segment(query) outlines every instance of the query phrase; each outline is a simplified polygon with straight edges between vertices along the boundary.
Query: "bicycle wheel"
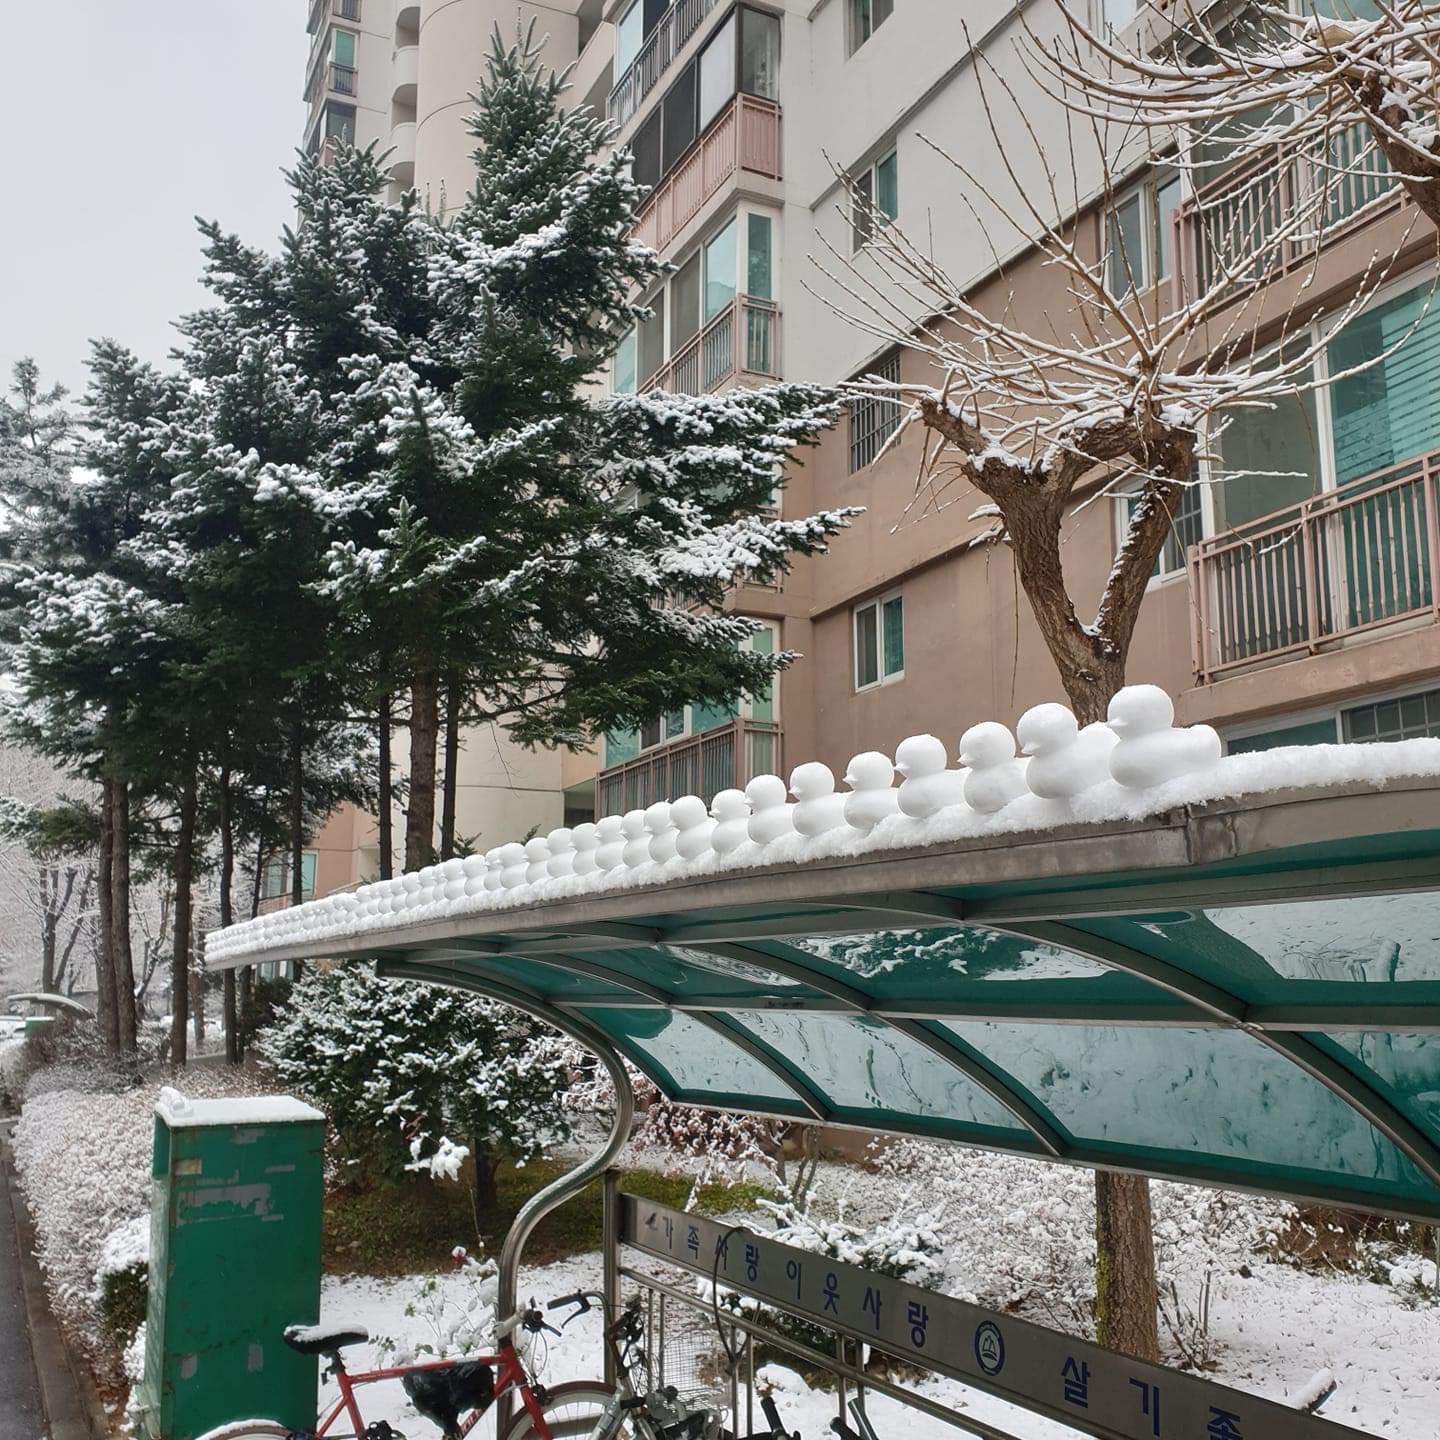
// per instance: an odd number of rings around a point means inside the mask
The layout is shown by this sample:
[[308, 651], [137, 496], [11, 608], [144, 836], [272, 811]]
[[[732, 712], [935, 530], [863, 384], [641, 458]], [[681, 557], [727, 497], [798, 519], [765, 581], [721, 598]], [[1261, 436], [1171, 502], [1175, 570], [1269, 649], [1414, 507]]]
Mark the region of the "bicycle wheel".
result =
[[[600, 1381], [573, 1381], [551, 1387], [542, 1409], [552, 1440], [585, 1440], [592, 1432], [613, 1395], [613, 1389]], [[500, 1440], [544, 1440], [527, 1409], [519, 1408]]]
[[257, 1419], [228, 1422], [205, 1433], [197, 1440], [285, 1440], [295, 1432], [289, 1427], [273, 1421]]

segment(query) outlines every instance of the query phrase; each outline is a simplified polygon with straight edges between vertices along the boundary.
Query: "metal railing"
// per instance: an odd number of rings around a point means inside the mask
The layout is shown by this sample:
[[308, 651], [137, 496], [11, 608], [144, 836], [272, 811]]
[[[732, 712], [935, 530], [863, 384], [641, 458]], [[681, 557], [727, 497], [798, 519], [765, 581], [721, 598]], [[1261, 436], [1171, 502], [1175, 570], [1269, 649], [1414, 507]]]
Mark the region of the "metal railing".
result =
[[778, 179], [781, 173], [781, 110], [777, 104], [740, 94], [711, 124], [672, 173], [648, 197], [637, 218], [632, 233], [634, 239], [659, 251], [685, 226], [739, 169]]
[[646, 96], [653, 90], [681, 50], [716, 4], [718, 0], [673, 0], [643, 43], [635, 59], [613, 87], [608, 100], [607, 111], [609, 119], [616, 124], [623, 124], [634, 115]]
[[1367, 476], [1192, 547], [1188, 559], [1194, 603], [1193, 657], [1197, 680], [1202, 684], [1235, 670], [1306, 653], [1383, 626], [1427, 617], [1440, 622], [1440, 451]]
[[708, 804], [721, 789], [741, 788], [756, 775], [781, 771], [781, 730], [776, 723], [743, 719], [693, 736], [660, 745], [638, 757], [599, 774], [597, 792], [597, 815], [616, 814], [694, 793]]
[[[1263, 283], [1311, 260], [1317, 252], [1378, 211], [1401, 202], [1403, 196], [1364, 121], [1328, 135], [1321, 158], [1318, 146], [1301, 155], [1273, 151], [1247, 159], [1202, 187], [1179, 207], [1175, 217], [1178, 262], [1173, 274], [1174, 302], [1177, 306], [1229, 277], [1236, 290]], [[1313, 223], [1297, 227], [1295, 215], [1309, 216]], [[1315, 204], [1323, 188], [1323, 203]]]
[[641, 390], [661, 390], [690, 395], [710, 392], [734, 377], [748, 374], [770, 378], [778, 376], [779, 312], [774, 302], [738, 295], [642, 385]]
[[329, 62], [329, 87], [333, 92], [353, 97], [356, 92], [356, 80], [357, 72], [354, 67], [343, 65], [337, 62]]

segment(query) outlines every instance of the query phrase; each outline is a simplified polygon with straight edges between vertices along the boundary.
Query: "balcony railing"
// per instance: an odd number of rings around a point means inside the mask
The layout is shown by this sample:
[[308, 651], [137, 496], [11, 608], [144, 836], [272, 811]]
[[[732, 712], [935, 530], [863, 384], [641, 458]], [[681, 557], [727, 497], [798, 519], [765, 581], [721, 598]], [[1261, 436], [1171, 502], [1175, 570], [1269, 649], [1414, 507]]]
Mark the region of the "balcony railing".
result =
[[781, 733], [777, 724], [741, 719], [730, 724], [686, 739], [666, 743], [598, 776], [597, 814], [616, 814], [693, 793], [708, 804], [721, 789], [742, 788], [756, 775], [781, 772]]
[[733, 378], [749, 375], [774, 379], [778, 374], [779, 312], [772, 301], [737, 296], [640, 387], [644, 390], [661, 390], [692, 395], [712, 391]]
[[327, 11], [337, 17], [349, 21], [358, 23], [361, 18], [361, 0], [313, 0], [307, 24], [307, 33], [314, 35], [319, 31], [324, 21]]
[[329, 85], [332, 92], [354, 97], [356, 91], [356, 68], [331, 61], [329, 68]]
[[635, 114], [645, 97], [654, 89], [677, 55], [715, 5], [718, 0], [673, 0], [643, 44], [635, 59], [613, 87], [608, 100], [608, 116], [615, 124], [623, 124]]
[[[1310, 261], [1324, 247], [1387, 205], [1398, 204], [1403, 195], [1363, 121], [1329, 136], [1323, 160], [1316, 149], [1298, 156], [1274, 152], [1250, 158], [1204, 186], [1181, 206], [1175, 218], [1178, 262], [1173, 279], [1176, 306], [1228, 280], [1237, 290], [1268, 281]], [[1323, 187], [1323, 205], [1314, 203]], [[1297, 214], [1308, 223], [1296, 225]]]
[[741, 94], [718, 116], [677, 167], [648, 198], [635, 223], [632, 238], [659, 251], [686, 225], [739, 169], [780, 179], [781, 149], [781, 114], [779, 105]]
[[1440, 615], [1440, 451], [1360, 479], [1231, 532], [1206, 539], [1188, 553], [1194, 601], [1194, 663], [1201, 684], [1237, 670], [1319, 650], [1379, 627]]

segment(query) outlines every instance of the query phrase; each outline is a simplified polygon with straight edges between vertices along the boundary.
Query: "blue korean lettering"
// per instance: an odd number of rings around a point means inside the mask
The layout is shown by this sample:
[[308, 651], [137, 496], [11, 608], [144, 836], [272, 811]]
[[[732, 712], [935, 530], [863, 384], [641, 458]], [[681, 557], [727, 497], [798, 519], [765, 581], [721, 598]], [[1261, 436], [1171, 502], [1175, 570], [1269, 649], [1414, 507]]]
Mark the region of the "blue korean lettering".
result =
[[1244, 1440], [1240, 1425], [1240, 1416], [1212, 1405], [1206, 1433], [1207, 1440]]
[[1081, 1408], [1088, 1408], [1088, 1390], [1091, 1370], [1086, 1362], [1077, 1363], [1073, 1357], [1068, 1356], [1062, 1369], [1062, 1383], [1065, 1402]]
[[1152, 1434], [1157, 1437], [1161, 1435], [1161, 1392], [1159, 1386], [1131, 1378], [1128, 1383], [1140, 1391], [1141, 1414], [1152, 1420]]
[[793, 1282], [795, 1295], [797, 1299], [801, 1296], [802, 1266], [800, 1261], [792, 1259], [786, 1262], [785, 1271], [787, 1278]]
[[827, 1272], [824, 1284], [824, 1311], [838, 1313], [838, 1278], [835, 1272]]
[[867, 1286], [862, 1308], [871, 1314], [873, 1327], [878, 1330], [879, 1326], [882, 1301], [881, 1295], [878, 1289]]
[[746, 1271], [749, 1280], [754, 1283], [757, 1279], [760, 1254], [757, 1246], [747, 1243], [744, 1252]]
[[921, 1303], [911, 1301], [907, 1307], [907, 1322], [910, 1326], [912, 1344], [917, 1348], [924, 1348], [927, 1340], [928, 1324], [928, 1307]]
[[728, 1252], [730, 1237], [730, 1233], [729, 1231], [716, 1239], [714, 1249], [714, 1258], [723, 1265], [728, 1264]]
[[700, 1249], [700, 1244], [698, 1227], [692, 1224], [687, 1227], [686, 1246], [698, 1260]]

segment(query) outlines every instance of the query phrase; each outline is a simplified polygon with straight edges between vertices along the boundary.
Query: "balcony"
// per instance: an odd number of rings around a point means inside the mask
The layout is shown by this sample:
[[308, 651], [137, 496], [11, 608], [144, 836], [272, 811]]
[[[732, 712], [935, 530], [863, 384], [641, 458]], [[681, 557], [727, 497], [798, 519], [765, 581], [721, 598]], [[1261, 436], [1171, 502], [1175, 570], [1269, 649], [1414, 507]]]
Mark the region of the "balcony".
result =
[[392, 125], [389, 140], [388, 168], [392, 178], [403, 187], [409, 188], [414, 180], [415, 144], [416, 125], [414, 121], [402, 121]]
[[735, 174], [742, 170], [779, 180], [781, 172], [781, 112], [778, 104], [741, 94], [712, 123], [681, 162], [648, 197], [635, 222], [632, 237], [639, 242], [661, 251]]
[[[1177, 243], [1173, 301], [1178, 306], [1219, 284], [1238, 291], [1277, 278], [1313, 260], [1318, 251], [1387, 207], [1399, 204], [1403, 194], [1393, 180], [1384, 156], [1373, 145], [1368, 128], [1363, 122], [1329, 136], [1323, 161], [1318, 160], [1316, 146], [1298, 156], [1273, 152], [1249, 158], [1201, 188], [1181, 205], [1175, 217]], [[1319, 187], [1326, 187], [1323, 204], [1315, 205]], [[1295, 226], [1297, 213], [1311, 223]]]
[[1357, 480], [1231, 532], [1206, 539], [1189, 551], [1189, 565], [1195, 616], [1193, 652], [1196, 677], [1201, 684], [1247, 669], [1321, 651], [1387, 626], [1440, 619], [1440, 451]]
[[771, 380], [778, 376], [779, 314], [774, 302], [737, 296], [640, 387], [645, 391], [660, 390], [692, 395], [710, 392], [735, 379]]
[[356, 68], [331, 61], [328, 66], [329, 76], [329, 89], [334, 93], [352, 97], [356, 94], [357, 74]]
[[607, 107], [609, 119], [616, 124], [623, 124], [634, 115], [646, 96], [653, 90], [683, 47], [718, 0], [673, 0], [643, 44], [635, 59], [611, 90]]
[[328, 13], [342, 19], [356, 23], [360, 22], [360, 0], [314, 0], [310, 9], [306, 32], [313, 35], [319, 32]]
[[419, 46], [415, 44], [399, 46], [393, 51], [392, 68], [392, 101], [401, 107], [413, 109], [416, 104]]
[[597, 815], [614, 814], [695, 793], [708, 804], [721, 789], [742, 788], [756, 775], [781, 772], [781, 732], [776, 724], [741, 718], [727, 725], [659, 746], [626, 763], [600, 773], [597, 779]]

